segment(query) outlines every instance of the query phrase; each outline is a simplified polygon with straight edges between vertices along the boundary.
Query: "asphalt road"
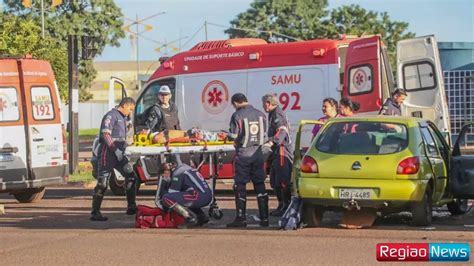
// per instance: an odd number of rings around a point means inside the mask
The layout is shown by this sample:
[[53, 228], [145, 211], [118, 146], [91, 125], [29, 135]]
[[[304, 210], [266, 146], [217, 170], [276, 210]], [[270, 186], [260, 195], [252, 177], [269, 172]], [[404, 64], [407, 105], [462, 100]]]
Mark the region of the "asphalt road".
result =
[[[410, 227], [410, 214], [401, 214], [386, 218], [378, 218], [371, 229], [350, 230], [338, 228], [339, 213], [330, 212], [325, 214], [322, 227], [318, 228], [306, 228], [295, 231], [277, 231], [277, 219], [271, 220], [271, 228], [261, 230], [251, 216], [256, 214], [256, 202], [254, 194], [249, 195], [249, 228], [244, 230], [227, 230], [223, 224], [231, 221], [234, 216], [232, 195], [228, 192], [220, 192], [218, 196], [219, 206], [224, 209], [224, 219], [214, 220], [202, 229], [153, 229], [143, 230], [134, 228], [134, 217], [125, 215], [125, 198], [107, 194], [103, 206], [103, 211], [110, 219], [106, 222], [92, 222], [88, 220], [91, 201], [92, 190], [70, 185], [49, 189], [41, 202], [30, 204], [18, 204], [8, 194], [0, 194], [0, 203], [5, 205], [6, 215], [0, 215], [0, 265], [22, 264], [55, 265], [113, 264], [140, 265], [163, 264], [180, 265], [186, 264], [199, 265], [219, 264], [304, 265], [376, 265], [375, 248], [377, 243], [386, 242], [467, 242], [471, 244], [471, 254], [473, 250], [474, 228], [474, 209], [464, 216], [452, 217], [444, 209], [436, 210], [433, 225], [427, 228]], [[138, 200], [140, 204], [153, 205], [154, 190], [149, 187], [139, 194]], [[275, 207], [276, 203], [272, 198], [270, 206]]]

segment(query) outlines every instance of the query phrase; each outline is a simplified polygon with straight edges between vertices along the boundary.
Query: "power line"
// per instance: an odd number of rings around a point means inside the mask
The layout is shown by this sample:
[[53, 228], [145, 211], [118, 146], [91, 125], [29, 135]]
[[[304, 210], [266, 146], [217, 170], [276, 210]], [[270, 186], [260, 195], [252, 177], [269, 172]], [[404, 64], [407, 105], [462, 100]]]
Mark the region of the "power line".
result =
[[209, 25], [236, 30], [245, 31], [249, 31], [259, 33], [267, 33], [271, 35], [277, 35], [293, 40], [298, 41], [302, 40], [301, 39], [290, 36], [274, 31], [269, 31], [254, 29], [250, 29], [234, 27], [230, 27], [222, 25], [209, 22], [206, 23]]
[[196, 35], [201, 31], [204, 26], [204, 24], [200, 26], [197, 31], [194, 32], [194, 33], [189, 40], [185, 42], [182, 46], [183, 47], [185, 47], [189, 42], [193, 40]]

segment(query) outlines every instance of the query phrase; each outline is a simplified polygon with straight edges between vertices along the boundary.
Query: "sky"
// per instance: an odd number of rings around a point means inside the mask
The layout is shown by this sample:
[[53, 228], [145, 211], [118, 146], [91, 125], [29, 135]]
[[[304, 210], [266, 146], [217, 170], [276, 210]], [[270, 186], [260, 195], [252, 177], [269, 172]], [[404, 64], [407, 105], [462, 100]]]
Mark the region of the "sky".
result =
[[[151, 30], [143, 33], [144, 38], [139, 38], [139, 60], [156, 60], [166, 52], [166, 47], [162, 44], [168, 44], [168, 54], [174, 53], [172, 49], [188, 50], [197, 43], [205, 40], [204, 22], [230, 27], [230, 23], [238, 14], [247, 10], [253, 0], [119, 0], [115, 0], [116, 4], [120, 7], [126, 18], [125, 26], [138, 17], [139, 20], [161, 12], [167, 12], [142, 22], [147, 25], [152, 26]], [[333, 0], [329, 0], [329, 9], [336, 8], [344, 5], [357, 4], [368, 10], [382, 12], [386, 11], [392, 20], [409, 22], [409, 31], [419, 36], [434, 34], [438, 41], [457, 41], [474, 42], [474, 0]], [[128, 34], [126, 38], [122, 39], [120, 47], [107, 47], [97, 61], [136, 60], [136, 53]], [[229, 37], [224, 33], [225, 28], [208, 24], [207, 35], [209, 40], [226, 39]], [[161, 47], [159, 52], [154, 51], [157, 47]], [[139, 31], [146, 29], [141, 25]], [[168, 43], [180, 39], [179, 41]]]

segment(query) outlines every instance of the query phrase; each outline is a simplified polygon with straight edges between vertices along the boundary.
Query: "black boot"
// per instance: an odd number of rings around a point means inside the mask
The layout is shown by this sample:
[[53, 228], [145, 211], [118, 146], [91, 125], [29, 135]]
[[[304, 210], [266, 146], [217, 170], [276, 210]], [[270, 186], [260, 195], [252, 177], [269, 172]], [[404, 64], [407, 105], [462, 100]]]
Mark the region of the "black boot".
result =
[[271, 211], [270, 214], [272, 216], [282, 216], [280, 215], [276, 215], [274, 214], [279, 214], [281, 210], [283, 207], [283, 203], [281, 193], [281, 188], [276, 186], [274, 190], [278, 201], [278, 205], [276, 209]]
[[198, 222], [197, 217], [197, 215], [193, 212], [187, 209], [183, 206], [177, 203], [174, 204], [174, 205], [170, 207], [170, 211], [171, 210], [175, 212], [186, 219], [184, 224], [179, 226], [179, 228], [186, 228], [196, 226]]
[[197, 226], [201, 226], [209, 222], [209, 218], [207, 216], [202, 210], [201, 208], [197, 208], [195, 209], [191, 209], [191, 211], [195, 213], [197, 217]]
[[268, 213], [268, 194], [266, 193], [264, 194], [259, 194], [257, 195], [257, 199], [259, 214], [260, 222], [260, 226], [264, 227], [268, 227], [269, 226]]
[[234, 221], [230, 223], [227, 224], [226, 227], [231, 228], [236, 228], [247, 227], [246, 214], [246, 199], [241, 198], [237, 198], [235, 199], [236, 207], [236, 217]]
[[126, 193], [127, 203], [127, 209], [126, 214], [129, 215], [135, 215], [137, 211], [136, 198], [136, 183], [134, 182], [129, 186], [131, 187], [127, 187]]
[[282, 207], [278, 212], [274, 212], [273, 215], [274, 216], [282, 216], [286, 211], [290, 203], [291, 199], [291, 191], [289, 187], [283, 187], [285, 188], [281, 188], [281, 195], [282, 203]]
[[103, 199], [103, 196], [100, 196], [95, 194], [93, 195], [92, 204], [92, 210], [90, 218], [90, 220], [95, 221], [107, 221], [108, 219], [107, 217], [103, 216], [102, 215], [100, 211], [101, 204]]

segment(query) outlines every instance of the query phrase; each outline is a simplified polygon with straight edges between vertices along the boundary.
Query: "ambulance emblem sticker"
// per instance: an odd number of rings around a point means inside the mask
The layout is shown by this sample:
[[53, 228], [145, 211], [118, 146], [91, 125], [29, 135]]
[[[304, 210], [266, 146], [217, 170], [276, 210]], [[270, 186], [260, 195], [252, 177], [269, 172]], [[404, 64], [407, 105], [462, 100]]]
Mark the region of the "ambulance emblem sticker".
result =
[[228, 104], [229, 99], [229, 95], [228, 90], [225, 84], [218, 80], [213, 80], [207, 84], [204, 88], [202, 92], [201, 99], [202, 104], [205, 110], [209, 113], [214, 114], [218, 114], [224, 111]]

